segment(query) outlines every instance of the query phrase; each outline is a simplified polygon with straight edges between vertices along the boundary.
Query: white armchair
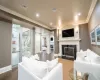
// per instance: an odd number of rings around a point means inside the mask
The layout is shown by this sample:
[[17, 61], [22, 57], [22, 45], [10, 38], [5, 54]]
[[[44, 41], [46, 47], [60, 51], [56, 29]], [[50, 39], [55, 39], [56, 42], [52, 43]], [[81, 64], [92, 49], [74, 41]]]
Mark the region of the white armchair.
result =
[[[58, 63], [56, 67], [55, 67], [42, 79], [41, 79], [28, 70], [27, 68], [22, 65], [22, 63], [19, 63], [18, 68], [18, 80], [63, 80], [63, 75], [62, 71], [63, 67], [62, 69], [62, 64], [60, 63]], [[40, 68], [41, 68], [41, 67], [40, 66]]]
[[[75, 61], [74, 62], [74, 73], [75, 79], [73, 80], [76, 80], [76, 72], [79, 71], [84, 73], [88, 73], [89, 75], [89, 79], [88, 80], [100, 80], [100, 56], [98, 55], [92, 51], [88, 49], [87, 51], [81, 51], [77, 53], [77, 57]], [[92, 75], [92, 76], [91, 77], [91, 75]], [[91, 78], [92, 79], [90, 79], [90, 78]], [[94, 79], [94, 78], [95, 78], [96, 79]]]

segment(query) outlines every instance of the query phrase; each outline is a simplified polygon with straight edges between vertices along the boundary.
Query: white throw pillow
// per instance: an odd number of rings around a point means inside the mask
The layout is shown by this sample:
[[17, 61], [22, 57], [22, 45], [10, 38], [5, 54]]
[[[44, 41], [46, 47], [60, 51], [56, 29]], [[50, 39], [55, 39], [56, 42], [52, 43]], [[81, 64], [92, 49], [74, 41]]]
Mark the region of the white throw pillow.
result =
[[80, 50], [80, 52], [77, 52], [77, 56], [76, 60], [80, 60], [84, 61], [87, 54], [86, 55], [86, 51]]
[[87, 55], [86, 51], [81, 50], [79, 53], [80, 58], [81, 57], [85, 57]]
[[92, 62], [92, 60], [94, 60], [98, 55], [94, 52], [89, 49], [87, 49], [86, 53], [87, 51], [87, 54], [88, 60]]
[[34, 55], [33, 55], [29, 58], [35, 60], [39, 60], [39, 56], [36, 54]]
[[81, 48], [80, 52], [84, 52]]
[[87, 55], [89, 58], [93, 58], [99, 56], [97, 54], [89, 49], [87, 49]]
[[33, 55], [29, 58], [35, 60], [35, 57]]
[[24, 66], [31, 72], [38, 77], [42, 79], [43, 77], [47, 75], [48, 71], [48, 67], [45, 65], [43, 64], [46, 64], [39, 61], [33, 60], [32, 60], [26, 57], [23, 57], [22, 62], [23, 66]]
[[58, 58], [55, 59], [51, 61], [47, 60], [48, 67], [48, 71], [51, 71], [58, 63]]
[[38, 61], [31, 58], [28, 58], [33, 62], [31, 63], [42, 65], [44, 67], [48, 67], [47, 63], [42, 61]]

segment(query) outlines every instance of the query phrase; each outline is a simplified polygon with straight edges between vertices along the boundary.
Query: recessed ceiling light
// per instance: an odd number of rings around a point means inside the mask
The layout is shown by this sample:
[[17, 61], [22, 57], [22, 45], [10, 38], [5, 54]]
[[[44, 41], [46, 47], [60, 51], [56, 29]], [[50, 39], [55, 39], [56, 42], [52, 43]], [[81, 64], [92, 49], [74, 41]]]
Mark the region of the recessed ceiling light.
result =
[[58, 9], [54, 8], [52, 10], [53, 12], [57, 12], [55, 11]]
[[41, 16], [40, 15], [39, 13], [36, 13], [36, 16], [37, 18]]
[[78, 13], [78, 16], [82, 15], [80, 14], [82, 13]]
[[53, 24], [51, 21], [50, 25], [52, 26]]

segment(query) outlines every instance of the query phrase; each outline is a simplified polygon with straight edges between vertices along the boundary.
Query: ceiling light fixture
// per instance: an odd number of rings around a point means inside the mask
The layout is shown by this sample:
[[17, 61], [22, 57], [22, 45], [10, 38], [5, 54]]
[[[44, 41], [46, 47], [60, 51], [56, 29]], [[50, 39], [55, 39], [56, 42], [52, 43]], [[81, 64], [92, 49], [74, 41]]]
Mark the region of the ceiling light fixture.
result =
[[37, 18], [41, 16], [40, 15], [39, 13], [36, 13], [36, 16]]

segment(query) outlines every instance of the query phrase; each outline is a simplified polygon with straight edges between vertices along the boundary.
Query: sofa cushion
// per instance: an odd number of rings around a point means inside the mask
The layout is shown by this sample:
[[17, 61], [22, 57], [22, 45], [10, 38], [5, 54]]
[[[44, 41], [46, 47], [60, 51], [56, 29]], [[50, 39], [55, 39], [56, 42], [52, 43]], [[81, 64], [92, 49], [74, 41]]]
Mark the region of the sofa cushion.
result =
[[39, 60], [39, 58], [38, 54], [34, 54], [36, 55], [33, 55], [29, 58], [35, 60]]
[[47, 60], [48, 67], [48, 71], [51, 71], [58, 63], [58, 58], [55, 59], [51, 61]]
[[93, 60], [92, 58], [92, 63], [100, 64], [100, 56], [95, 57]]
[[89, 60], [90, 61], [96, 58], [98, 55], [94, 52], [89, 49], [87, 49], [86, 53], [87, 51], [87, 56]]
[[75, 60], [86, 60], [84, 59], [87, 54], [86, 55], [86, 51], [80, 50], [80, 52], [77, 52], [77, 59]]
[[48, 66], [46, 62], [40, 61], [35, 60], [31, 58], [29, 58], [32, 62], [32, 63], [36, 64], [41, 65], [48, 68]]
[[[34, 60], [32, 60], [26, 57], [23, 57], [22, 60], [23, 67], [24, 66], [35, 75], [40, 78], [42, 79], [48, 72], [48, 69], [46, 64], [42, 62]], [[44, 66], [44, 64], [45, 64], [45, 65]]]

